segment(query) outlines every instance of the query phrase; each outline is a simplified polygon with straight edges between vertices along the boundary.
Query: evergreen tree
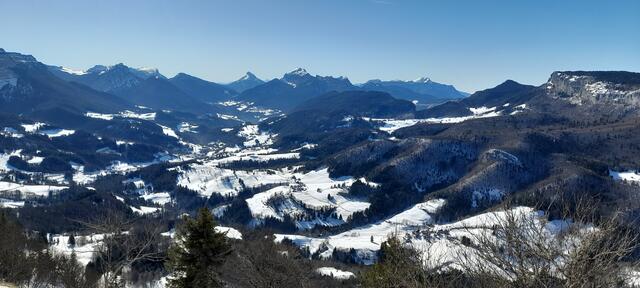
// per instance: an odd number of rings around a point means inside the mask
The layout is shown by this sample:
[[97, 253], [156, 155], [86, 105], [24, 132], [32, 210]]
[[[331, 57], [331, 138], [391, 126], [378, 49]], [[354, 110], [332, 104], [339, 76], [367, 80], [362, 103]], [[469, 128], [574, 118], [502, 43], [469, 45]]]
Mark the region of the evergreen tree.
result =
[[378, 262], [365, 273], [362, 280], [363, 287], [377, 287], [391, 288], [402, 287], [429, 287], [425, 282], [425, 276], [420, 257], [418, 252], [410, 248], [404, 246], [397, 237], [392, 237], [382, 243]]
[[76, 244], [76, 242], [75, 238], [73, 234], [72, 233], [69, 237], [68, 241], [68, 245], [72, 248], [74, 248]]
[[216, 269], [223, 264], [226, 258], [232, 251], [232, 249], [226, 237], [226, 233], [220, 233], [215, 231], [215, 222], [210, 212], [207, 208], [200, 208], [196, 219], [192, 219], [188, 217], [183, 218], [184, 224], [180, 228], [177, 234], [175, 242], [169, 252], [169, 259], [168, 268], [173, 272], [173, 278], [169, 282], [169, 287], [181, 288], [192, 287], [222, 287], [221, 283], [217, 274]]

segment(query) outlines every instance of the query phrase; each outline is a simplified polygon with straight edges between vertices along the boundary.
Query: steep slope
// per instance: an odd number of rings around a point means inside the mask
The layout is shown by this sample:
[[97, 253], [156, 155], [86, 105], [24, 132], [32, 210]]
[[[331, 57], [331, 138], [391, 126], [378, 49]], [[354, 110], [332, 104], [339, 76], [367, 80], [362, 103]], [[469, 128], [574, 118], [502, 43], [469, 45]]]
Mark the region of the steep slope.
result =
[[508, 80], [503, 83], [495, 87], [477, 92], [466, 98], [455, 101], [450, 101], [445, 103], [416, 113], [417, 118], [430, 118], [453, 117], [470, 116], [480, 112], [486, 111], [501, 112], [506, 115], [523, 109], [523, 106], [520, 106], [541, 93], [541, 89], [537, 87], [528, 85], [524, 85], [511, 80]]
[[605, 117], [613, 120], [631, 116], [637, 116], [640, 112], [640, 73], [620, 71], [565, 71], [563, 72], [555, 72], [550, 76], [549, 81], [542, 87], [546, 90], [545, 97], [540, 97], [531, 105], [538, 105], [546, 109], [552, 110], [556, 113], [569, 114], [573, 113], [575, 117]]
[[293, 108], [307, 100], [331, 91], [340, 91], [353, 90], [357, 89], [348, 79], [343, 77], [335, 78], [333, 77], [313, 76], [303, 69], [299, 68], [286, 74], [282, 78], [272, 80], [266, 83], [245, 91], [238, 96], [239, 100], [250, 102], [263, 106], [276, 108], [287, 111]]
[[233, 90], [222, 85], [204, 80], [184, 73], [180, 73], [169, 79], [171, 83], [192, 97], [200, 101], [207, 103], [214, 103], [229, 100], [238, 93]]
[[153, 77], [141, 81], [135, 85], [128, 87], [111, 91], [111, 93], [138, 105], [156, 109], [165, 109], [196, 113], [212, 113], [219, 110], [214, 106], [198, 100], [190, 95], [181, 90], [170, 82], [169, 80]]
[[260, 79], [252, 73], [251, 72], [247, 72], [244, 76], [237, 80], [226, 85], [229, 88], [240, 93], [244, 92], [244, 91], [255, 87], [265, 83], [266, 82]]
[[32, 56], [6, 52], [0, 49], [0, 92], [1, 110], [10, 113], [34, 113], [38, 111], [53, 109], [62, 109], [72, 111], [76, 113], [83, 113], [87, 111], [106, 112], [114, 112], [122, 110], [132, 106], [128, 102], [109, 94], [96, 91], [88, 87], [74, 83], [66, 82], [50, 73], [47, 66], [39, 62]]
[[193, 93], [184, 92], [155, 69], [149, 68], [131, 68], [121, 63], [111, 66], [97, 65], [86, 71], [71, 74], [69, 70], [59, 67], [49, 66], [49, 70], [54, 72], [59, 77], [68, 81], [84, 84], [94, 89], [116, 95], [128, 102], [137, 105], [157, 109], [163, 109], [176, 110], [195, 113], [206, 113], [220, 110], [206, 102], [199, 99], [205, 95], [207, 91], [211, 91], [216, 84], [210, 85], [190, 78], [180, 77], [174, 81], [188, 89]]
[[165, 78], [159, 74], [147, 73], [144, 71], [138, 71], [123, 64], [121, 63], [111, 66], [97, 65], [85, 71], [79, 71], [75, 73], [66, 69], [59, 67], [50, 66], [49, 69], [58, 76], [65, 80], [77, 82], [88, 86], [96, 90], [106, 92], [132, 87], [140, 83], [141, 81], [150, 77], [154, 77]]

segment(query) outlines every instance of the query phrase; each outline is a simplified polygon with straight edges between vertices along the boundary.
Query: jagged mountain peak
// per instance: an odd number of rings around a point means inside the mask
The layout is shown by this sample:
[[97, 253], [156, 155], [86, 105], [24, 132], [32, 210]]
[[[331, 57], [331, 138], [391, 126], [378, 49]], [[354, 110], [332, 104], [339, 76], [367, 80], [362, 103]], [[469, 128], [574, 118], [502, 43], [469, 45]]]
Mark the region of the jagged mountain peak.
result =
[[251, 72], [247, 71], [244, 76], [239, 79], [239, 81], [250, 80], [260, 79], [256, 76], [256, 75]]
[[306, 69], [302, 68], [297, 68], [292, 71], [285, 74], [286, 77], [288, 75], [293, 76], [303, 76], [310, 75], [307, 71]]
[[468, 96], [469, 94], [459, 91], [451, 85], [438, 83], [433, 81], [427, 77], [421, 77], [412, 81], [398, 80], [382, 80], [378, 79], [370, 80], [360, 86], [366, 89], [377, 91], [381, 91], [389, 93], [393, 96], [399, 98], [413, 101], [417, 101], [422, 104], [428, 104], [441, 103], [448, 99], [458, 99]]
[[226, 85], [229, 88], [234, 90], [239, 93], [265, 83], [264, 81], [259, 78], [254, 74], [253, 73], [248, 71], [242, 77], [237, 80]]
[[417, 83], [426, 83], [431, 82], [431, 79], [428, 77], [424, 76], [422, 77], [421, 77], [412, 81], [412, 82]]
[[112, 65], [108, 66], [104, 65], [96, 65], [89, 69], [85, 71], [88, 74], [96, 74], [101, 75], [108, 72], [125, 73], [130, 73], [137, 77], [142, 79], [155, 78], [159, 78], [166, 79], [166, 77], [161, 74], [157, 68], [147, 67], [133, 68], [128, 66], [123, 63], [119, 63]]

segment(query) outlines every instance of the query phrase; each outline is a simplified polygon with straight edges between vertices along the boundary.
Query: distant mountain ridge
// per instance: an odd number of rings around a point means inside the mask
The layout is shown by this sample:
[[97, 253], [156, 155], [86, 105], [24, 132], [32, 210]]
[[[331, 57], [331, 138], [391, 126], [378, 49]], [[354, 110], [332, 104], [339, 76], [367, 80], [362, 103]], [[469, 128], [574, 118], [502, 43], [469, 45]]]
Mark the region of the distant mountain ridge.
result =
[[299, 104], [314, 97], [324, 94], [331, 91], [337, 91], [358, 90], [346, 77], [313, 76], [304, 69], [298, 68], [288, 73], [284, 74], [282, 78], [274, 79], [256, 87], [246, 90], [239, 95], [238, 99], [243, 101], [252, 102], [258, 105], [277, 108], [283, 110], [289, 110], [295, 107]]
[[200, 101], [207, 103], [214, 103], [227, 100], [237, 95], [237, 92], [227, 86], [208, 81], [184, 73], [180, 73], [169, 79], [171, 83], [193, 97]]
[[386, 92], [397, 98], [413, 101], [417, 101], [421, 104], [427, 104], [440, 103], [447, 100], [463, 98], [468, 96], [469, 94], [458, 90], [453, 86], [432, 81], [430, 78], [422, 77], [412, 81], [393, 80], [391, 81], [385, 81], [377, 79], [369, 81], [359, 86], [365, 89]]
[[153, 77], [167, 79], [155, 68], [135, 68], [129, 67], [122, 63], [109, 66], [101, 65], [96, 65], [86, 70], [76, 71], [60, 66], [49, 66], [50, 71], [57, 76], [68, 81], [74, 81], [91, 87], [100, 91], [106, 92], [129, 87], [136, 85], [141, 81]]
[[62, 80], [51, 73], [49, 67], [37, 61], [33, 56], [10, 52], [0, 49], [0, 99], [2, 111], [13, 113], [33, 113], [40, 111], [54, 109], [61, 109], [84, 113], [88, 110], [99, 112], [117, 112], [132, 106], [126, 101], [110, 94], [99, 92], [82, 85]]
[[[206, 104], [220, 99], [220, 94], [224, 94], [225, 88], [217, 84], [198, 79], [192, 76], [182, 75], [168, 79], [155, 68], [132, 68], [121, 63], [111, 66], [97, 65], [85, 71], [73, 73], [61, 67], [49, 66], [49, 70], [62, 79], [86, 85], [96, 90], [113, 94], [136, 105], [157, 109], [166, 109], [197, 113], [204, 113], [216, 111], [213, 106]], [[216, 92], [204, 97], [203, 93], [211, 92], [213, 88]], [[187, 87], [187, 92], [178, 86]], [[210, 101], [204, 101], [206, 97], [210, 97]]]
[[244, 91], [255, 87], [265, 83], [266, 82], [260, 79], [257, 76], [251, 72], [246, 72], [246, 74], [239, 79], [226, 85], [226, 87], [227, 87], [239, 93], [245, 92]]

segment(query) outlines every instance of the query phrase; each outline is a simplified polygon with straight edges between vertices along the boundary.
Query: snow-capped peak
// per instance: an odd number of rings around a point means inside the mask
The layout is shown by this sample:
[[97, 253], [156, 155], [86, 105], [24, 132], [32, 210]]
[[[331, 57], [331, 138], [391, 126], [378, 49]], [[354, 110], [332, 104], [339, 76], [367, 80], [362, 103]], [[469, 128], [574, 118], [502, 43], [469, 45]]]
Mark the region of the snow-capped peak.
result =
[[139, 77], [144, 79], [151, 78], [156, 78], [156, 79], [160, 78], [164, 78], [164, 77], [159, 71], [157, 68], [147, 67], [143, 67], [139, 68], [129, 68], [132, 73]]
[[[137, 77], [144, 79], [153, 78], [151, 77], [160, 78], [165, 78], [159, 71], [157, 68], [148, 67], [134, 68], [129, 67], [123, 63], [119, 63], [114, 65], [109, 66], [101, 65], [97, 65], [83, 72], [92, 74], [96, 73], [101, 75], [107, 72], [116, 70], [121, 71], [127, 71], [133, 74]], [[70, 72], [64, 71], [68, 73]]]
[[78, 75], [82, 75], [87, 74], [87, 71], [83, 70], [79, 70], [61, 66], [60, 69], [62, 71], [69, 74]]
[[302, 76], [309, 75], [309, 74], [305, 69], [301, 68], [298, 68], [286, 74], [289, 75], [293, 75]]
[[421, 77], [417, 79], [412, 81], [412, 82], [419, 83], [427, 83], [431, 81], [431, 79], [427, 77]]
[[94, 74], [92, 73], [102, 74], [108, 71], [114, 67], [115, 66], [98, 65], [96, 65], [86, 71], [88, 73]]

